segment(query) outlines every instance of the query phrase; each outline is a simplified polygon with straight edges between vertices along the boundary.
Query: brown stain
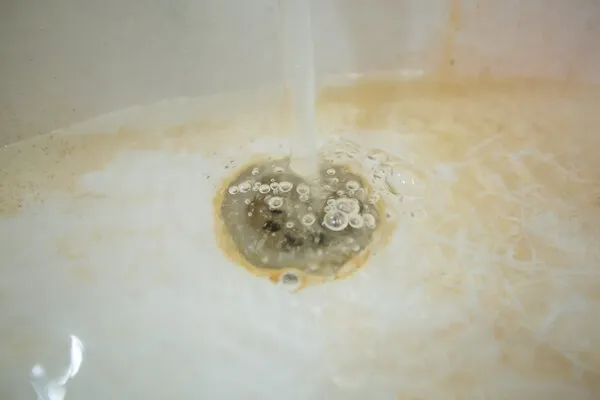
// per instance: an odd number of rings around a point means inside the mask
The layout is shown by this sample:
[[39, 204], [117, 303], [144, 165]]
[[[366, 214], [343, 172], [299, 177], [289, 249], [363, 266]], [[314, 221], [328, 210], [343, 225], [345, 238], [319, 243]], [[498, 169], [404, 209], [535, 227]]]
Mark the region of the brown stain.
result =
[[[276, 284], [286, 273], [293, 272], [299, 277], [299, 284], [295, 292], [310, 286], [324, 283], [329, 281], [347, 278], [365, 265], [373, 252], [387, 245], [391, 238], [396, 225], [396, 221], [386, 221], [379, 226], [374, 233], [371, 247], [363, 251], [351, 259], [332, 276], [322, 277], [306, 274], [294, 269], [287, 269], [275, 270], [256, 267], [250, 263], [241, 255], [229, 233], [222, 218], [221, 206], [229, 186], [239, 178], [240, 174], [253, 164], [265, 162], [270, 158], [266, 155], [257, 154], [252, 156], [248, 161], [231, 173], [220, 182], [212, 203], [214, 220], [213, 229], [217, 244], [227, 259], [234, 263], [242, 266], [255, 276], [261, 278], [265, 278]], [[384, 221], [386, 206], [381, 199], [377, 204], [377, 208]], [[346, 165], [351, 172], [360, 176], [361, 170], [350, 164]]]

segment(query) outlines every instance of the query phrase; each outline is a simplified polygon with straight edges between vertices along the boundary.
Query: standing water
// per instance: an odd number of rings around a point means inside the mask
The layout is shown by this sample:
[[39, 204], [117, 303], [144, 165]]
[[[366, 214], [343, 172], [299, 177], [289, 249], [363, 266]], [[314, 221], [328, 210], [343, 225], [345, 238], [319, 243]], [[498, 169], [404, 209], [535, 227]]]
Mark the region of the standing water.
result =
[[283, 24], [283, 53], [285, 86], [291, 115], [290, 127], [292, 135], [292, 150], [291, 169], [302, 176], [311, 177], [318, 177], [317, 137], [315, 115], [315, 87], [313, 45], [310, 11], [310, 3], [306, 0], [284, 0], [282, 4]]

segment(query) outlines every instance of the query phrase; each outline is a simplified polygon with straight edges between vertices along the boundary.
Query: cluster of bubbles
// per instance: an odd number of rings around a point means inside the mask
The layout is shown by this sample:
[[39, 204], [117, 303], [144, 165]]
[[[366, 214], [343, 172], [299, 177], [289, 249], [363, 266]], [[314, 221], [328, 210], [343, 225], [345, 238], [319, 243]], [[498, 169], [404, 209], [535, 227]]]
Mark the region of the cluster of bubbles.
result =
[[344, 230], [349, 226], [355, 229], [360, 229], [364, 227], [371, 229], [376, 229], [376, 219], [371, 213], [366, 213], [360, 214], [361, 208], [360, 202], [354, 198], [343, 197], [335, 199], [328, 199], [324, 208], [325, 214], [323, 218], [322, 225], [326, 228], [335, 232]]
[[269, 183], [265, 183], [258, 181], [247, 180], [239, 184], [230, 186], [227, 191], [228, 191], [229, 195], [234, 195], [247, 193], [251, 191], [260, 193], [265, 195], [271, 193], [274, 195], [278, 195], [280, 193], [287, 193], [291, 191], [293, 187], [293, 183], [286, 181], [278, 182], [274, 181]]
[[368, 176], [375, 190], [392, 198], [398, 199], [402, 202], [409, 201], [415, 201], [419, 203], [427, 194], [426, 174], [420, 170], [409, 160], [404, 159], [379, 149], [368, 149], [347, 139], [339, 139], [328, 143], [323, 149], [327, 160], [334, 163], [359, 162], [363, 168], [369, 171]]

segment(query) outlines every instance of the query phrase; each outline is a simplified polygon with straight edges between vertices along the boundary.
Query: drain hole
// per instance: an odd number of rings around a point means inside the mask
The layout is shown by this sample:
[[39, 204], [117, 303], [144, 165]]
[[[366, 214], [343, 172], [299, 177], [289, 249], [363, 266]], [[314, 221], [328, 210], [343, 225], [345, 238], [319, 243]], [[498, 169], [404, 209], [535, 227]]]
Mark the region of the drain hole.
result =
[[299, 280], [298, 276], [296, 274], [290, 273], [285, 273], [281, 278], [281, 282], [286, 285], [293, 285], [298, 284]]
[[275, 221], [271, 220], [268, 220], [263, 224], [262, 229], [264, 230], [272, 233], [277, 232], [281, 230], [281, 224]]

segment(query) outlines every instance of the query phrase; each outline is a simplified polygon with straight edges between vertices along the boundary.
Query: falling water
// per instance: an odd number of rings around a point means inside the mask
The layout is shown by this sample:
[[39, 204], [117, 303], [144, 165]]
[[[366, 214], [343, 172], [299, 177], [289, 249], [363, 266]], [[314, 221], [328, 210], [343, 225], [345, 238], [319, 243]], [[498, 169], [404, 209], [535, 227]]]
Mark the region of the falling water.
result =
[[292, 151], [291, 164], [292, 170], [304, 177], [318, 177], [317, 133], [314, 104], [315, 100], [315, 81], [312, 31], [311, 27], [310, 4], [308, 0], [282, 0], [283, 22], [283, 52], [285, 85], [290, 106]]

